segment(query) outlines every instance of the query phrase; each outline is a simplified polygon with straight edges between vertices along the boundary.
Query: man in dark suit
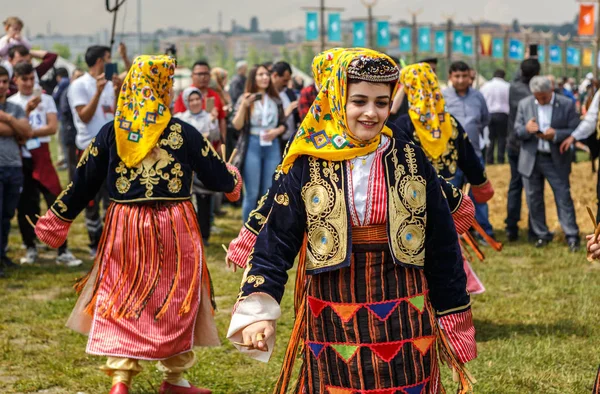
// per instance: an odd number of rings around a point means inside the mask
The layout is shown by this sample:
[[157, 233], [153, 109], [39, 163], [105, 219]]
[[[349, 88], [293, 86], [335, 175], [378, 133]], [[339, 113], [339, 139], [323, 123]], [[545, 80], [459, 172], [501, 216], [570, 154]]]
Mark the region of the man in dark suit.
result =
[[571, 100], [553, 92], [551, 81], [547, 77], [535, 76], [530, 83], [530, 88], [533, 95], [524, 99], [519, 103], [515, 125], [515, 132], [521, 143], [518, 166], [519, 173], [523, 176], [532, 229], [537, 238], [536, 247], [542, 247], [551, 241], [553, 236], [546, 225], [544, 198], [544, 180], [548, 181], [555, 197], [560, 224], [566, 236], [570, 251], [577, 251], [580, 246], [579, 229], [577, 225], [574, 206], [571, 196], [569, 178], [571, 167], [572, 155], [568, 152], [561, 154], [559, 145], [572, 133], [579, 123], [579, 117]]
[[[511, 172], [511, 177], [507, 199], [507, 216], [505, 221], [507, 237], [510, 242], [518, 240], [518, 226], [521, 216], [522, 196], [523, 184], [521, 175], [518, 170], [518, 162], [520, 146], [520, 142], [515, 133], [514, 126], [517, 114], [518, 105], [521, 100], [531, 95], [529, 87], [529, 83], [533, 77], [539, 75], [540, 71], [540, 64], [537, 59], [527, 59], [522, 62], [520, 69], [520, 75], [518, 80], [511, 83], [509, 90], [509, 115], [507, 145], [507, 154]], [[530, 224], [530, 237], [533, 236]]]

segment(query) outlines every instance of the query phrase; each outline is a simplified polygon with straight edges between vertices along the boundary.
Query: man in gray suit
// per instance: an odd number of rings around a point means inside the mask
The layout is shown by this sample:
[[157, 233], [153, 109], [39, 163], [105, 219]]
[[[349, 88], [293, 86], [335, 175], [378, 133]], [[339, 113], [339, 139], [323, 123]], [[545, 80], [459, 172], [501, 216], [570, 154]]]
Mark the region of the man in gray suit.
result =
[[571, 196], [569, 179], [572, 157], [570, 153], [560, 154], [560, 145], [573, 131], [578, 125], [579, 119], [573, 102], [568, 98], [554, 94], [550, 79], [537, 75], [530, 81], [530, 88], [533, 95], [522, 100], [519, 104], [515, 126], [515, 133], [522, 142], [519, 156], [518, 169], [523, 177], [532, 228], [537, 238], [536, 247], [542, 247], [551, 241], [553, 236], [546, 224], [544, 198], [544, 179], [548, 180], [555, 197], [560, 224], [566, 236], [570, 251], [577, 251], [580, 246], [579, 229], [577, 225], [574, 206]]

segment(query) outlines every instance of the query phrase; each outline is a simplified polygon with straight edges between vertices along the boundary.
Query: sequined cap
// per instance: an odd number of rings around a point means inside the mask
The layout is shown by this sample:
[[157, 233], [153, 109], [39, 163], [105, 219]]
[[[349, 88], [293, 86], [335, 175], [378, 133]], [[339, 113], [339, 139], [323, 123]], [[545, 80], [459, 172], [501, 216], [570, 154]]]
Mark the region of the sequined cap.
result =
[[348, 68], [348, 78], [362, 81], [380, 83], [387, 83], [396, 82], [399, 78], [399, 68], [391, 61], [383, 57], [374, 58], [366, 56], [362, 56], [353, 61], [351, 65]]

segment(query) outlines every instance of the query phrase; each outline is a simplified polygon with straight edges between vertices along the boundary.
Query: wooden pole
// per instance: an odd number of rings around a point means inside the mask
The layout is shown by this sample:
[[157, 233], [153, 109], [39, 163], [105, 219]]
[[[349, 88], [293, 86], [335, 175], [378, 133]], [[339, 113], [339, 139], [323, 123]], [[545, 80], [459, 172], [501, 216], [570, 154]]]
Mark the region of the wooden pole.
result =
[[[474, 45], [475, 67], [476, 73], [479, 74], [480, 72], [480, 37], [479, 39], [480, 33], [480, 26], [479, 22], [475, 24], [474, 39]], [[475, 82], [475, 87], [479, 89], [479, 77], [476, 77]]]
[[413, 12], [412, 15], [412, 51], [413, 63], [417, 62], [419, 41], [417, 21], [417, 14]]
[[594, 52], [592, 61], [594, 62], [593, 66], [594, 74], [594, 79], [598, 79], [599, 75], [599, 71], [598, 52], [600, 49], [600, 0], [597, 0], [596, 9], [597, 7], [596, 26], [595, 52]]
[[509, 28], [505, 28], [504, 43], [504, 69], [508, 71], [509, 61], [509, 37], [510, 33]]
[[325, 51], [326, 43], [326, 38], [325, 17], [325, 13], [326, 9], [325, 4], [325, 0], [320, 0], [320, 48], [321, 52]]
[[547, 32], [542, 32], [541, 35], [543, 39], [544, 45], [544, 69], [546, 74], [550, 74], [550, 50], [549, 48], [550, 44], [550, 40], [554, 34], [550, 31]]
[[564, 35], [560, 34], [559, 33], [558, 38], [562, 43], [563, 58], [562, 61], [563, 71], [563, 75], [561, 76], [567, 76], [567, 44], [568, 42], [571, 38], [571, 34], [568, 34]]

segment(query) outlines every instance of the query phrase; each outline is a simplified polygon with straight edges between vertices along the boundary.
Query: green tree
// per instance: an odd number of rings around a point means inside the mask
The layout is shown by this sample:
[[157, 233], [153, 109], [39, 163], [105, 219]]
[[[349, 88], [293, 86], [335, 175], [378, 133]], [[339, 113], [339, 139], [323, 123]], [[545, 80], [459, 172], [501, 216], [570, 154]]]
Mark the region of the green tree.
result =
[[56, 43], [52, 46], [51, 50], [56, 53], [60, 56], [66, 59], [70, 60], [71, 56], [71, 51], [69, 47], [69, 46], [60, 43]]
[[192, 61], [206, 60], [205, 46], [201, 45], [195, 48], [195, 59]]
[[212, 59], [211, 60], [211, 64], [215, 66], [225, 68], [227, 60], [227, 56], [226, 51], [223, 45], [217, 43], [214, 47], [214, 54]]
[[80, 54], [78, 54], [75, 63], [76, 67], [82, 70], [86, 70], [87, 69], [87, 65], [84, 60], [82, 55]]
[[247, 61], [250, 66], [251, 67], [255, 65], [256, 64], [260, 64], [261, 62], [260, 55], [254, 46], [250, 46], [248, 50], [247, 59]]
[[284, 46], [282, 48], [280, 53], [282, 60], [288, 63], [293, 64], [293, 61], [292, 56], [289, 50]]
[[310, 75], [311, 74], [312, 64], [315, 54], [313, 48], [309, 45], [305, 45], [302, 49], [301, 59], [300, 64], [296, 65], [298, 67], [304, 72], [309, 74]]
[[299, 50], [295, 50], [292, 54], [291, 59], [291, 64], [292, 64], [297, 67], [301, 67], [302, 61], [302, 59], [301, 54]]

